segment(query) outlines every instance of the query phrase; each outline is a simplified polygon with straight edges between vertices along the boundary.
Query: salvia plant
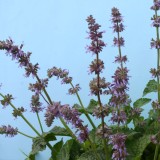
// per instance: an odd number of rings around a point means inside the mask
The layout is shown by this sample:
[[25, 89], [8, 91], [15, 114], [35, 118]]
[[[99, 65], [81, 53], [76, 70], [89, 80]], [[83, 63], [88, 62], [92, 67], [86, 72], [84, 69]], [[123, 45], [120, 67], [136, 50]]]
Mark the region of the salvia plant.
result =
[[[98, 97], [95, 99], [91, 99], [88, 106], [84, 106], [79, 94], [81, 88], [79, 84], [73, 84], [73, 78], [69, 75], [69, 71], [65, 69], [55, 67], [55, 66], [47, 70], [47, 78], [41, 79], [38, 74], [39, 67], [38, 63], [34, 64], [30, 61], [31, 52], [23, 52], [23, 45], [15, 45], [12, 39], [10, 38], [4, 41], [0, 41], [0, 49], [5, 51], [5, 54], [20, 64], [18, 65], [25, 69], [25, 76], [27, 77], [32, 76], [36, 82], [29, 84], [29, 89], [32, 93], [30, 105], [32, 111], [37, 118], [40, 126], [40, 130], [36, 130], [37, 126], [33, 126], [31, 122], [25, 117], [26, 108], [22, 107], [18, 107], [14, 105], [14, 95], [0, 93], [1, 100], [1, 104], [5, 109], [9, 106], [13, 109], [12, 116], [22, 120], [36, 133], [34, 137], [26, 134], [17, 128], [10, 125], [2, 125], [0, 128], [0, 134], [4, 134], [8, 137], [13, 137], [20, 134], [32, 139], [32, 151], [26, 155], [26, 160], [35, 160], [36, 156], [39, 152], [49, 148], [51, 154], [48, 156], [49, 160], [132, 160], [160, 160], [160, 75], [160, 39], [159, 35], [160, 19], [158, 12], [160, 9], [160, 0], [154, 0], [153, 5], [150, 7], [154, 14], [151, 20], [152, 25], [155, 29], [156, 37], [151, 39], [151, 46], [157, 53], [157, 64], [156, 68], [151, 68], [150, 71], [152, 79], [147, 84], [143, 92], [143, 95], [139, 99], [132, 103], [131, 98], [128, 94], [129, 86], [129, 71], [126, 64], [128, 60], [122, 49], [125, 43], [122, 33], [125, 29], [123, 22], [123, 17], [118, 9], [113, 7], [111, 11], [111, 21], [114, 38], [113, 39], [113, 46], [117, 47], [117, 54], [114, 61], [117, 65], [117, 67], [112, 77], [112, 81], [108, 82], [102, 75], [104, 68], [104, 61], [99, 57], [102, 51], [107, 45], [103, 40], [104, 31], [101, 31], [101, 27], [96, 21], [92, 15], [88, 16], [86, 20], [88, 24], [88, 33], [89, 45], [86, 46], [86, 52], [92, 55], [93, 59], [89, 66], [89, 73], [94, 75], [89, 84], [90, 92], [90, 96]], [[72, 106], [68, 104], [63, 104], [59, 101], [53, 101], [47, 91], [48, 81], [54, 77], [70, 87], [68, 90], [68, 94], [77, 96], [77, 102]], [[152, 105], [147, 118], [144, 118], [142, 114], [143, 106], [150, 103]], [[53, 127], [48, 132], [44, 131], [41, 121], [40, 112], [44, 112], [44, 116], [45, 122], [48, 127]], [[157, 95], [155, 99], [147, 98], [146, 96], [153, 91]], [[63, 127], [53, 125], [55, 119], [59, 119], [63, 126]], [[110, 100], [103, 103], [101, 102], [102, 96], [106, 96]], [[65, 141], [61, 140], [57, 141], [58, 136], [62, 137], [66, 136], [69, 138]], [[90, 127], [88, 125], [84, 125], [84, 121], [82, 119], [82, 114], [88, 122]], [[99, 119], [100, 123], [98, 126], [94, 123], [94, 119]]]

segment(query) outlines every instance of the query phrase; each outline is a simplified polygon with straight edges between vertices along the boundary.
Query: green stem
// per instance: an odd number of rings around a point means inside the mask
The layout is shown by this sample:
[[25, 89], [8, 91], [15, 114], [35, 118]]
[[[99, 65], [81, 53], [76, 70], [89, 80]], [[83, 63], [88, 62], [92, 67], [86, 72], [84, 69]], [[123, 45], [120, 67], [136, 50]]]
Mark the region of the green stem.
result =
[[28, 135], [22, 132], [18, 131], [18, 133], [26, 137], [33, 139], [34, 137]]
[[42, 133], [44, 132], [43, 129], [42, 125], [38, 112], [36, 112], [36, 113], [38, 120]]
[[154, 160], [157, 160], [158, 156], [159, 149], [159, 145], [156, 145], [155, 153], [154, 156]]
[[[32, 124], [21, 114], [22, 115], [20, 115], [23, 120], [29, 125], [27, 126], [31, 126], [30, 127], [38, 136], [43, 138], [40, 133], [36, 130]], [[17, 110], [17, 108], [10, 102], [9, 101], [10, 106], [15, 110]], [[47, 141], [47, 145], [51, 150], [52, 152], [52, 147]], [[6, 97], [4, 95], [0, 93], [0, 96], [4, 98]]]
[[[160, 69], [160, 49], [157, 49], [157, 70]], [[160, 80], [158, 75], [157, 78], [157, 85], [158, 99], [159, 104], [160, 102], [160, 93], [159, 88]], [[159, 146], [157, 143], [154, 156], [154, 160], [157, 160], [158, 159], [159, 151]], [[157, 41], [159, 41], [159, 27], [156, 27], [156, 29]], [[158, 17], [157, 12], [155, 9], [155, 18], [157, 18]], [[160, 117], [160, 110], [158, 114], [159, 114]]]
[[[88, 114], [85, 110], [85, 108], [79, 95], [77, 91], [76, 94], [76, 95], [82, 108], [84, 109], [85, 113], [84, 113], [87, 118], [94, 129], [96, 129], [96, 127]], [[71, 85], [74, 90], [74, 87], [71, 81], [70, 83]]]

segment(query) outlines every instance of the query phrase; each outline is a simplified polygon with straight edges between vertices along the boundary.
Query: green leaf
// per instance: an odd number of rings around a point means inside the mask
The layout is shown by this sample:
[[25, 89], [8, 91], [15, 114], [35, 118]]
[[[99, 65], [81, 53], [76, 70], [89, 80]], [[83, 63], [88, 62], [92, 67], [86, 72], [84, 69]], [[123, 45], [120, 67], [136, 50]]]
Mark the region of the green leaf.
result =
[[143, 96], [144, 96], [152, 92], [157, 92], [158, 88], [157, 87], [157, 82], [154, 80], [150, 80], [146, 86], [146, 87], [143, 92]]
[[87, 112], [91, 114], [92, 114], [95, 108], [97, 107], [98, 103], [98, 102], [93, 99], [91, 99], [89, 104], [87, 108], [86, 109]]
[[85, 113], [85, 109], [78, 104], [74, 104], [73, 107], [73, 108], [77, 109], [80, 113]]
[[34, 154], [32, 155], [39, 153], [37, 152], [42, 151], [46, 149], [46, 143], [44, 139], [45, 138], [39, 137], [37, 137], [33, 139], [33, 141], [31, 155]]
[[[91, 151], [88, 151], [82, 154], [77, 160], [97, 160], [97, 158], [94, 151], [90, 150]], [[100, 150], [97, 150], [97, 153], [101, 160], [104, 160], [105, 158], [104, 150], [100, 149], [102, 150], [98, 149]]]
[[127, 139], [126, 144], [128, 154], [127, 159], [128, 160], [140, 160], [146, 147], [148, 146], [151, 141], [150, 140], [150, 136], [152, 135], [143, 135], [145, 136], [139, 137], [135, 136], [135, 137], [131, 139]]
[[56, 136], [70, 136], [70, 135], [66, 129], [58, 126], [55, 126], [54, 128], [49, 131], [49, 133], [51, 133], [55, 135]]
[[147, 98], [141, 98], [139, 99], [135, 102], [133, 104], [134, 107], [139, 108], [145, 105], [151, 101], [151, 99]]
[[68, 140], [62, 147], [57, 155], [56, 160], [77, 160], [77, 159], [81, 153], [81, 148], [80, 144], [75, 141], [76, 140], [70, 139], [72, 140]]
[[63, 144], [63, 140], [62, 140], [58, 142], [53, 146], [52, 157], [52, 159], [57, 159], [57, 155], [60, 151], [61, 147], [62, 149]]

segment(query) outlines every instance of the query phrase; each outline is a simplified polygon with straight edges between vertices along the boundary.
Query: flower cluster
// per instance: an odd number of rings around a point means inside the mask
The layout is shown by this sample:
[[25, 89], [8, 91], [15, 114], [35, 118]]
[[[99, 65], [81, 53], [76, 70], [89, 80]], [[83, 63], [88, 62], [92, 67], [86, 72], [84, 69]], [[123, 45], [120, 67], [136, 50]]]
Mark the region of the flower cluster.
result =
[[16, 119], [17, 117], [22, 115], [22, 113], [26, 111], [23, 107], [15, 109], [14, 109], [12, 114]]
[[[52, 69], [48, 69], [47, 74], [48, 72], [48, 77], [51, 78], [54, 76], [58, 78], [57, 79], [61, 78], [62, 79], [61, 83], [64, 84], [68, 84], [72, 82], [72, 77], [67, 76], [69, 75], [69, 72], [67, 70], [55, 67], [50, 68]], [[76, 84], [74, 87], [72, 84], [72, 88], [69, 89], [68, 92], [70, 95], [76, 94], [81, 88], [80, 88], [79, 84]]]
[[31, 110], [33, 113], [37, 113], [41, 111], [43, 111], [44, 107], [42, 107], [42, 103], [39, 101], [40, 99], [39, 95], [37, 94], [33, 95], [31, 98], [31, 102], [30, 107], [31, 105]]
[[5, 134], [7, 136], [14, 137], [16, 134], [17, 136], [18, 130], [17, 128], [14, 128], [9, 125], [8, 126], [2, 125], [4, 126], [0, 127], [0, 134]]
[[12, 99], [13, 100], [14, 99], [12, 95], [8, 94], [4, 96], [3, 100], [1, 100], [1, 104], [5, 107], [9, 105]]
[[12, 39], [8, 39], [5, 41], [0, 41], [0, 50], [5, 50], [7, 51], [6, 54], [12, 57], [12, 60], [17, 60], [19, 64], [19, 66], [24, 67], [26, 72], [25, 75], [27, 77], [29, 77], [31, 74], [33, 77], [36, 76], [37, 72], [39, 68], [38, 64], [33, 65], [30, 61], [30, 58], [31, 52], [29, 52], [25, 53], [22, 49], [23, 48], [23, 44], [20, 45], [20, 47], [16, 45], [14, 45], [14, 41], [13, 43]]
[[60, 102], [54, 102], [53, 105], [50, 105], [47, 107], [45, 115], [46, 119], [45, 119], [47, 126], [51, 126], [52, 122], [53, 122], [54, 118], [60, 118], [60, 117], [64, 118], [67, 122], [67, 123], [71, 123], [77, 130], [76, 129], [76, 133], [79, 133], [78, 138], [80, 142], [85, 141], [87, 139], [88, 135], [88, 130], [87, 126], [83, 126], [83, 121], [79, 118], [80, 114], [77, 110], [72, 108], [68, 105], [61, 105]]
[[127, 137], [127, 136], [122, 133], [119, 133], [109, 136], [109, 144], [112, 144], [113, 146], [113, 150], [112, 159], [117, 160], [125, 160], [127, 155], [127, 153], [125, 145], [125, 141]]
[[159, 0], [155, 0], [157, 1], [154, 1], [154, 5], [152, 6], [151, 7], [152, 10], [159, 10], [160, 8], [160, 1]]
[[42, 90], [46, 87], [47, 87], [48, 83], [48, 79], [47, 78], [45, 79], [40, 80], [40, 83], [38, 80], [35, 84], [31, 84], [30, 82], [29, 86], [29, 90], [30, 90], [36, 94], [40, 94]]

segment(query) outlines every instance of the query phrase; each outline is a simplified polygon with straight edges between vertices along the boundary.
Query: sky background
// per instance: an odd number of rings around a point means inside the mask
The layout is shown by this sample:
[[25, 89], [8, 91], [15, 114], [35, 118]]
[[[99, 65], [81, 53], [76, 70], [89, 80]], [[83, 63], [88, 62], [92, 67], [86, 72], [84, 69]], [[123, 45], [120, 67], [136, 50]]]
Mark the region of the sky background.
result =
[[[122, 55], [127, 54], [129, 61], [126, 65], [130, 71], [130, 88], [129, 93], [132, 99], [132, 102], [141, 97], [145, 86], [151, 78], [151, 76], [149, 72], [150, 68], [156, 67], [156, 51], [150, 49], [150, 42], [151, 38], [155, 37], [155, 29], [151, 27], [151, 18], [154, 12], [149, 9], [153, 1], [139, 0], [81, 0], [15, 0], [0, 0], [0, 40], [4, 40], [11, 37], [16, 44], [24, 43], [24, 50], [33, 52], [31, 59], [33, 63], [39, 63], [40, 67], [39, 76], [42, 78], [46, 78], [48, 68], [55, 66], [70, 70], [70, 74], [73, 78], [73, 83], [75, 84], [79, 83], [82, 89], [80, 95], [85, 106], [87, 106], [90, 99], [95, 97], [89, 96], [89, 89], [88, 85], [93, 76], [88, 74], [88, 66], [94, 57], [91, 53], [86, 53], [85, 46], [91, 42], [86, 37], [88, 36], [86, 32], [88, 30], [86, 20], [87, 16], [92, 15], [101, 26], [101, 30], [105, 30], [104, 40], [107, 46], [100, 55], [105, 63], [105, 70], [103, 74], [109, 82], [117, 66], [113, 62], [115, 57], [118, 53], [117, 48], [113, 47], [113, 38], [115, 35], [110, 27], [112, 26], [110, 19], [111, 11], [111, 7], [118, 7], [123, 16], [126, 28], [123, 34], [123, 36], [126, 42], [124, 48], [122, 48]], [[1, 92], [4, 94], [11, 93], [15, 97], [14, 104], [19, 107], [24, 106], [28, 111], [25, 115], [36, 128], [39, 128], [35, 115], [30, 112], [30, 98], [32, 94], [28, 89], [28, 83], [36, 81], [31, 78], [28, 79], [24, 78], [24, 70], [17, 67], [19, 66], [15, 62], [11, 61], [10, 57], [5, 56], [4, 51], [0, 51], [0, 81], [3, 85]], [[0, 136], [0, 160], [22, 160], [26, 157], [19, 151], [21, 150], [27, 154], [30, 152], [31, 146], [31, 140], [19, 135], [14, 138], [5, 138], [5, 136]], [[53, 78], [50, 82], [48, 92], [54, 101], [60, 101], [64, 104], [73, 104], [78, 102], [76, 97], [67, 95], [67, 91], [70, 86], [62, 85], [60, 82]], [[15, 120], [12, 116], [12, 110], [9, 106], [5, 109], [0, 108], [0, 125], [6, 125], [10, 124], [22, 131], [31, 135], [35, 135], [22, 120], [21, 117]], [[43, 160], [49, 158], [49, 151], [47, 150], [39, 154], [37, 160]], [[144, 114], [146, 116], [150, 106], [146, 106]], [[105, 104], [109, 98], [103, 97], [102, 100]], [[56, 120], [52, 127], [55, 125], [62, 125]], [[152, 98], [156, 99], [156, 95], [152, 94]], [[46, 131], [50, 129], [45, 126], [44, 122], [45, 130]], [[41, 114], [42, 118], [43, 120], [43, 114]]]

